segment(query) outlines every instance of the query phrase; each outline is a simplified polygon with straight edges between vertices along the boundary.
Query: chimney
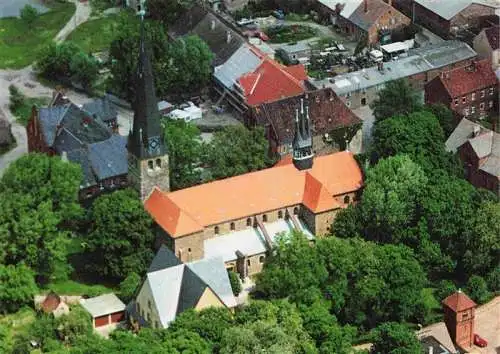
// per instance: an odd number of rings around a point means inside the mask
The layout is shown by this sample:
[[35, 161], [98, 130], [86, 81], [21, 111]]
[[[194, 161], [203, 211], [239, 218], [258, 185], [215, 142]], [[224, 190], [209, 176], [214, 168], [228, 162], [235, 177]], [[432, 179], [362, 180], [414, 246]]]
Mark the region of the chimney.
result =
[[214, 30], [215, 28], [215, 20], [212, 20], [211, 23], [211, 30]]
[[392, 6], [392, 0], [388, 0], [387, 2], [389, 6]]
[[368, 11], [368, 0], [364, 0], [364, 12], [367, 13]]
[[62, 161], [64, 162], [68, 162], [67, 152], [66, 151], [62, 151], [61, 158]]
[[477, 137], [480, 133], [480, 126], [476, 124], [475, 126], [474, 124], [473, 131], [473, 137]]
[[226, 35], [226, 39], [227, 43], [230, 43], [231, 39], [231, 32], [229, 31], [227, 31]]

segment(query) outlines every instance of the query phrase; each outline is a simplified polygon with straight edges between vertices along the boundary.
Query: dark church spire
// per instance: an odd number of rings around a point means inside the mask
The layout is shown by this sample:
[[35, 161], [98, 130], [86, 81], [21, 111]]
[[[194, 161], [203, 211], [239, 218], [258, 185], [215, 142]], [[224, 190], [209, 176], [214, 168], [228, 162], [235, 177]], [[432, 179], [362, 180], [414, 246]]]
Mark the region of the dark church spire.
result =
[[146, 158], [159, 156], [165, 154], [165, 147], [162, 138], [162, 133], [160, 121], [160, 114], [158, 110], [152, 67], [149, 48], [146, 38], [144, 21], [145, 9], [144, 0], [141, 0], [139, 13], [141, 20], [139, 55], [135, 83], [135, 99], [133, 103], [134, 115], [133, 129], [130, 133], [128, 146], [130, 153], [134, 154], [137, 158]]
[[304, 100], [301, 98], [300, 109], [300, 115], [299, 113], [299, 109], [296, 109], [295, 126], [295, 133], [292, 145], [293, 149], [293, 163], [297, 169], [302, 170], [311, 168], [313, 163], [313, 158], [312, 139], [309, 114], [309, 106], [304, 107]]

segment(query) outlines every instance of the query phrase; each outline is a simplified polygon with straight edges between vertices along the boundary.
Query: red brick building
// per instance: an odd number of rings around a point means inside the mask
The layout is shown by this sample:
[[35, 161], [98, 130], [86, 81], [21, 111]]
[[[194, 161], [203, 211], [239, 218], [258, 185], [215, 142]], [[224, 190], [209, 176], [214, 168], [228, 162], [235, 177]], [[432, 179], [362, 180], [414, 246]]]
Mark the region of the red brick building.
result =
[[425, 102], [428, 104], [441, 103], [450, 108], [459, 117], [463, 116], [470, 119], [482, 119], [488, 116], [494, 116], [498, 115], [498, 81], [489, 61], [484, 60], [473, 62], [469, 65], [442, 72], [441, 75], [436, 77], [425, 85]]
[[487, 19], [494, 19], [498, 24], [498, 15], [494, 14], [500, 9], [500, 3], [496, 0], [393, 0], [394, 6], [406, 14], [418, 24], [422, 25], [434, 33], [446, 39], [452, 38], [461, 30], [479, 27], [481, 22]]
[[459, 347], [463, 349], [471, 348], [473, 344], [474, 328], [474, 322], [475, 308], [477, 305], [466, 295], [461, 291], [459, 290], [443, 300], [444, 320], [449, 333], [454, 343]]
[[446, 149], [451, 152], [457, 153], [464, 164], [466, 177], [473, 185], [490, 190], [500, 196], [500, 134], [487, 129], [476, 123], [463, 118], [446, 142]]
[[337, 25], [345, 34], [349, 35], [358, 40], [366, 38], [368, 44], [372, 45], [378, 43], [384, 33], [389, 35], [392, 30], [411, 24], [411, 20], [393, 7], [391, 5], [391, 0], [387, 3], [382, 0], [362, 0], [340, 1], [318, 0], [319, 11], [324, 15], [329, 16], [332, 24]]

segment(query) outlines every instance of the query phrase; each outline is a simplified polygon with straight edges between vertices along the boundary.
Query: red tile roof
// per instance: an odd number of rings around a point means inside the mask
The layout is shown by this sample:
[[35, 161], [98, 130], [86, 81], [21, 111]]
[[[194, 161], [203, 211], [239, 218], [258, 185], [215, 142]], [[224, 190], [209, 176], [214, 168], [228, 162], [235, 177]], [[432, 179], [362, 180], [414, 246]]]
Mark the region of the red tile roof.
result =
[[462, 291], [458, 290], [458, 291], [444, 299], [442, 303], [454, 311], [457, 312], [463, 311], [477, 306], [475, 302], [471, 300], [468, 296], [463, 293]]
[[254, 72], [248, 73], [239, 78], [238, 81], [243, 91], [246, 103], [250, 105], [256, 105], [303, 93], [305, 90], [303, 81], [307, 78], [307, 74], [303, 65], [300, 64], [288, 67], [283, 66], [269, 58], [265, 58], [259, 66]]
[[497, 83], [497, 78], [494, 71], [491, 67], [491, 63], [487, 60], [476, 61], [473, 65], [456, 68], [450, 71], [443, 73], [439, 78], [452, 98], [459, 97], [484, 88], [496, 85]]
[[292, 163], [204, 184], [168, 193], [155, 189], [145, 202], [145, 207], [159, 226], [163, 228], [172, 238], [180, 237], [201, 231], [205, 227], [299, 204], [303, 204], [316, 213], [339, 208], [339, 203], [332, 197], [358, 190], [363, 184], [361, 171], [351, 152], [341, 152], [314, 158], [313, 168], [303, 171], [298, 171]]

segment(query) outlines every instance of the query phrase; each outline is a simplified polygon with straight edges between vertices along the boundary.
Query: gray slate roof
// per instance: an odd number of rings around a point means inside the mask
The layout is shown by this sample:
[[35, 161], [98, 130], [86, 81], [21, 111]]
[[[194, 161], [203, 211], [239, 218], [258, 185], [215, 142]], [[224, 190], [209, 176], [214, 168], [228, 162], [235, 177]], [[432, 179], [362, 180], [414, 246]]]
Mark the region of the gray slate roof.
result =
[[465, 43], [452, 40], [409, 51], [409, 56], [395, 61], [384, 63], [384, 71], [380, 71], [375, 67], [337, 76], [333, 79], [315, 80], [311, 80], [311, 83], [318, 88], [326, 87], [330, 87], [339, 95], [362, 90], [371, 87], [384, 84], [389, 81], [396, 80], [402, 78], [436, 69], [468, 59], [476, 57], [477, 53], [469, 46]]
[[182, 264], [180, 261], [169, 248], [164, 245], [161, 245], [160, 249], [159, 249], [151, 263], [148, 269], [148, 273], [168, 268]]
[[127, 141], [126, 137], [118, 135], [114, 135], [107, 140], [89, 145], [89, 159], [93, 170], [99, 180], [102, 180], [116, 176], [127, 174], [128, 170], [127, 151], [126, 145]]
[[435, 13], [446, 20], [450, 20], [460, 12], [469, 6], [474, 3], [497, 8], [500, 8], [500, 2], [497, 0], [415, 0], [415, 2]]
[[141, 287], [149, 287], [155, 303], [156, 308], [158, 312], [162, 326], [167, 327], [170, 322], [174, 320], [177, 315], [186, 310], [194, 307], [198, 301], [208, 286], [214, 293], [227, 307], [231, 308], [236, 306], [236, 302], [233, 295], [226, 268], [222, 258], [211, 258], [183, 264], [175, 264], [176, 262], [172, 257], [173, 253], [161, 248], [151, 265], [144, 283]]
[[[478, 124], [463, 118], [447, 140], [445, 144], [447, 151], [455, 153], [463, 145], [468, 142], [469, 142], [477, 156], [482, 159], [485, 158], [485, 161], [480, 165], [479, 169], [484, 171], [491, 175], [499, 177], [500, 175], [500, 134], [485, 128]], [[474, 138], [474, 128], [479, 129], [479, 133]]]
[[87, 112], [94, 117], [99, 119], [104, 122], [107, 122], [111, 120], [116, 119], [117, 115], [117, 112], [114, 106], [109, 100], [106, 95], [105, 97], [96, 99], [90, 102], [84, 104], [82, 108]]
[[261, 64], [262, 60], [260, 56], [255, 53], [250, 47], [251, 46], [245, 44], [240, 47], [225, 63], [215, 68], [214, 73], [214, 77], [223, 85], [228, 89], [232, 89], [240, 77], [247, 73], [252, 72]]

